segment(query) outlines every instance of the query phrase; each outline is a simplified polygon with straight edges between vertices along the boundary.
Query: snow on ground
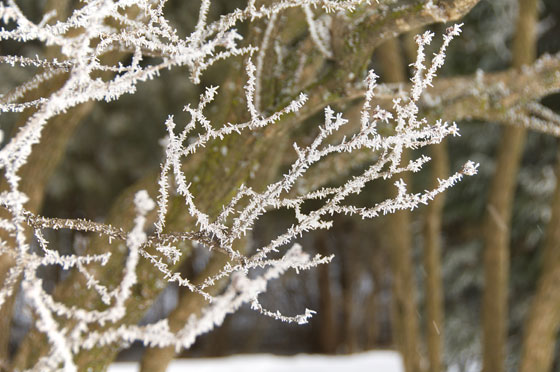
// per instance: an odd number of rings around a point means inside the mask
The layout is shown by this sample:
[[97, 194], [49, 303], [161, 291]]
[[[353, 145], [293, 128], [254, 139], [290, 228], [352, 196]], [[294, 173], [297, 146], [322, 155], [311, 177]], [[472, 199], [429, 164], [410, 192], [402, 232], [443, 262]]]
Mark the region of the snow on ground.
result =
[[[249, 371], [270, 372], [312, 372], [316, 371], [321, 372], [404, 372], [402, 362], [398, 353], [391, 351], [372, 351], [364, 353], [350, 355], [336, 356], [312, 355], [299, 355], [288, 357], [263, 354], [251, 355], [239, 355], [221, 358], [195, 359], [174, 360], [166, 372], [181, 372], [185, 371], [208, 372], [245, 372]], [[116, 363], [109, 367], [108, 372], [136, 372], [138, 368], [138, 363]]]

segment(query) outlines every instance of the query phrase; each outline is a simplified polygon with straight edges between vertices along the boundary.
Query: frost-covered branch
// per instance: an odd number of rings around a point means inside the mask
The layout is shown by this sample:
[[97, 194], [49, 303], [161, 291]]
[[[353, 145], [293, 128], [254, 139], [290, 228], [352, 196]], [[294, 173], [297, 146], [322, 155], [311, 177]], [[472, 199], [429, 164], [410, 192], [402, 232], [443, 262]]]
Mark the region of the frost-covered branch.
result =
[[[10, 217], [0, 219], [0, 226], [13, 240], [13, 244], [1, 241], [0, 254], [14, 256], [16, 264], [10, 269], [0, 292], [0, 307], [13, 292], [20, 278], [22, 291], [38, 320], [36, 328], [47, 337], [51, 349], [33, 368], [43, 370], [78, 370], [74, 357], [82, 351], [115, 343], [124, 344], [140, 341], [147, 345], [189, 348], [199, 335], [221, 324], [225, 316], [247, 302], [256, 311], [283, 321], [303, 323], [314, 313], [306, 308], [300, 315], [288, 316], [262, 307], [257, 297], [266, 291], [267, 283], [290, 269], [305, 270], [330, 261], [331, 257], [309, 257], [295, 241], [307, 231], [331, 228], [334, 214], [346, 214], [369, 218], [403, 209], [413, 209], [427, 202], [466, 175], [475, 175], [477, 165], [470, 162], [434, 189], [411, 195], [403, 181], [396, 181], [398, 196], [369, 207], [361, 207], [350, 202], [372, 181], [397, 177], [401, 172], [419, 171], [429, 158], [421, 157], [402, 165], [403, 149], [415, 149], [441, 142], [447, 135], [459, 135], [455, 124], [419, 117], [420, 94], [430, 85], [443, 62], [447, 44], [460, 32], [460, 25], [449, 28], [441, 48], [427, 67], [421, 50], [432, 40], [432, 33], [418, 38], [419, 56], [410, 92], [393, 101], [392, 109], [375, 105], [376, 75], [369, 71], [365, 80], [365, 101], [357, 128], [339, 141], [331, 139], [350, 124], [344, 115], [327, 106], [316, 137], [308, 146], [294, 144], [295, 159], [285, 174], [261, 190], [243, 184], [224, 191], [229, 195], [215, 214], [202, 206], [192, 187], [194, 180], [182, 167], [193, 155], [212, 143], [234, 136], [246, 136], [269, 128], [302, 111], [309, 100], [323, 99], [300, 93], [267, 114], [260, 105], [260, 87], [264, 65], [263, 60], [273, 26], [266, 30], [260, 47], [242, 44], [242, 37], [234, 27], [242, 22], [271, 18], [290, 8], [301, 8], [305, 13], [311, 39], [325, 57], [335, 57], [329, 38], [330, 17], [315, 17], [313, 9], [320, 6], [326, 13], [352, 11], [355, 7], [370, 5], [366, 0], [281, 0], [258, 6], [254, 1], [214, 21], [209, 19], [210, 0], [203, 0], [193, 32], [182, 39], [163, 13], [165, 1], [89, 0], [65, 20], [49, 25], [47, 15], [38, 23], [30, 22], [13, 0], [0, 5], [0, 18], [15, 27], [0, 30], [0, 40], [31, 41], [59, 47], [63, 56], [61, 60], [7, 56], [0, 58], [0, 63], [40, 68], [44, 71], [0, 98], [0, 111], [17, 112], [32, 106], [37, 110], [0, 151], [0, 165], [10, 189], [0, 192], [0, 205]], [[180, 127], [170, 115], [164, 124], [167, 131], [165, 154], [153, 195], [142, 189], [134, 196], [135, 216], [130, 227], [124, 228], [101, 222], [38, 216], [26, 208], [27, 197], [20, 189], [20, 174], [49, 120], [84, 102], [116, 100], [124, 94], [133, 94], [140, 82], [156, 78], [162, 68], [188, 67], [192, 82], [199, 83], [201, 74], [218, 60], [244, 55], [246, 79], [244, 94], [247, 120], [229, 123], [213, 122], [206, 113], [219, 93], [219, 87], [208, 87], [197, 104], [184, 107], [191, 119]], [[141, 327], [123, 322], [135, 286], [140, 284], [139, 267], [143, 264], [154, 266], [168, 282], [174, 282], [203, 297], [209, 304], [199, 318], [193, 317], [179, 332], [171, 332], [167, 320]], [[110, 285], [97, 268], [110, 265], [115, 251], [62, 255], [47, 239], [43, 231], [61, 229], [99, 234], [110, 243], [117, 241], [126, 253], [117, 284]], [[309, 170], [337, 154], [353, 154], [361, 151], [377, 154], [377, 161], [358, 174], [343, 180], [339, 186], [298, 192], [296, 184], [306, 178]], [[100, 305], [96, 309], [70, 304], [45, 290], [38, 274], [42, 267], [52, 265], [75, 270], [76, 274], [95, 295]], [[176, 271], [182, 256], [181, 243], [196, 243], [225, 256], [226, 262], [219, 272], [196, 284]], [[278, 209], [291, 210], [296, 222], [284, 232], [251, 253], [235, 250], [235, 243], [243, 240], [263, 214]], [[171, 231], [167, 220], [172, 197], [183, 204], [186, 218], [194, 221], [188, 231]], [[26, 101], [26, 94], [61, 73], [69, 75], [67, 81], [49, 97]], [[103, 64], [100, 57], [112, 51], [130, 52], [129, 64]], [[229, 285], [221, 295], [213, 296], [206, 289], [222, 278], [229, 278]], [[320, 201], [316, 210], [304, 211], [303, 204], [310, 200]], [[34, 249], [25, 232], [33, 230], [39, 248]], [[107, 82], [97, 77], [100, 72], [116, 73]], [[393, 128], [388, 135], [378, 130], [380, 126]], [[125, 11], [133, 6], [140, 10], [132, 15]], [[116, 29], [108, 20], [116, 21], [122, 28]], [[256, 65], [251, 59], [256, 52]]]

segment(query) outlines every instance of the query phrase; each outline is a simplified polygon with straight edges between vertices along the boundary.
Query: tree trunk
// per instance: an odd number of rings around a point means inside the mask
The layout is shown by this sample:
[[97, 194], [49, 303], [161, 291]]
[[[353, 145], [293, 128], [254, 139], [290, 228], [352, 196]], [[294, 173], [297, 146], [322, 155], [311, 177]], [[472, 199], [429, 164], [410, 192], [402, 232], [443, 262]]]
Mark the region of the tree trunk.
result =
[[536, 294], [532, 302], [528, 318], [525, 327], [519, 372], [550, 372], [552, 368], [556, 343], [560, 326], [560, 203], [560, 152], [556, 168], [556, 186], [553, 198], [551, 219], [547, 228], [547, 233], [544, 244], [543, 265], [542, 273], [538, 282]]
[[[176, 332], [183, 328], [191, 315], [199, 315], [208, 304], [200, 295], [187, 291], [181, 291], [179, 301], [176, 307], [168, 316], [169, 324], [171, 331]], [[248, 181], [248, 185], [258, 190], [268, 184], [275, 175], [280, 163], [287, 144], [285, 135], [284, 139], [277, 140], [274, 148], [277, 150], [260, 162], [259, 170], [254, 178]], [[169, 364], [175, 356], [175, 347], [167, 347], [165, 348], [149, 348], [145, 350], [141, 362], [141, 372], [165, 372]], [[224, 254], [214, 254], [203, 272], [198, 275], [194, 282], [200, 284], [207, 278], [217, 274], [229, 260]], [[229, 278], [223, 278], [212, 286], [208, 291], [212, 296], [218, 295], [225, 287]], [[250, 235], [243, 239], [238, 241], [235, 248], [240, 252], [247, 252], [247, 247], [250, 241]]]
[[[200, 315], [201, 310], [207, 305], [207, 301], [201, 296], [190, 292], [186, 290], [180, 294], [179, 301], [176, 307], [168, 316], [170, 330], [173, 332], [179, 331], [185, 324], [191, 315]], [[165, 372], [169, 364], [175, 356], [175, 348], [171, 346], [163, 348], [147, 348], [142, 357], [140, 365], [140, 371], [153, 372]], [[198, 285], [206, 278], [216, 274], [223, 266], [226, 263], [225, 256], [220, 254], [213, 256], [207, 266], [198, 276], [199, 280], [194, 282]], [[224, 288], [227, 283], [227, 278], [224, 278], [208, 289], [208, 293], [214, 296], [218, 294]]]
[[[320, 349], [322, 353], [328, 354], [332, 354], [336, 353], [337, 341], [336, 313], [332, 293], [330, 275], [330, 265], [321, 265], [317, 267], [319, 294], [319, 308], [318, 315], [320, 323], [318, 333]], [[329, 256], [329, 251], [325, 239], [326, 231], [317, 231], [316, 247], [317, 252], [323, 256]]]
[[[419, 335], [416, 286], [414, 275], [414, 266], [412, 258], [412, 241], [410, 224], [411, 212], [407, 210], [397, 212], [387, 216], [387, 223], [388, 227], [386, 232], [388, 239], [389, 253], [392, 257], [393, 279], [393, 327], [398, 348], [402, 355], [406, 372], [420, 372]], [[406, 78], [403, 60], [397, 38], [393, 38], [380, 46], [376, 52], [380, 59], [382, 67], [383, 76], [387, 82], [403, 82]], [[410, 155], [408, 151], [403, 151], [401, 164], [406, 164], [409, 160]], [[403, 174], [402, 178], [409, 186], [411, 178], [408, 174]]]
[[[424, 265], [426, 273], [426, 331], [429, 366], [429, 372], [440, 372], [442, 368], [442, 360], [444, 316], [443, 289], [441, 267], [441, 240], [442, 216], [445, 199], [443, 194], [438, 194], [426, 208], [426, 218], [424, 230]], [[431, 146], [432, 187], [438, 187], [438, 179], [445, 179], [449, 172], [449, 163], [446, 142]]]
[[[483, 299], [483, 372], [504, 372], [505, 351], [507, 336], [507, 307], [509, 272], [509, 238], [511, 214], [517, 174], [526, 134], [525, 129], [514, 127], [504, 128], [498, 151], [495, 173], [492, 182], [487, 204], [487, 208], [484, 226], [484, 265], [485, 285]], [[513, 65], [518, 68], [533, 61], [535, 57], [535, 27], [537, 19], [537, 0], [520, 0], [518, 20], [513, 49]]]
[[[384, 322], [384, 317], [379, 315], [386, 309], [383, 307], [382, 296], [384, 290], [387, 290], [386, 279], [388, 275], [391, 275], [391, 271], [388, 267], [387, 252], [383, 250], [381, 245], [374, 241], [375, 245], [369, 254], [369, 263], [371, 270], [371, 277], [373, 284], [372, 290], [368, 297], [366, 305], [367, 309], [366, 315], [363, 319], [367, 322], [366, 337], [366, 350], [374, 349], [379, 346], [381, 341], [381, 347], [385, 347], [384, 342], [386, 343], [386, 338], [383, 337], [381, 324]], [[369, 227], [367, 232], [361, 229], [360, 236], [370, 236], [382, 233], [377, 230], [372, 231]]]
[[[356, 272], [358, 269], [352, 250], [352, 243], [351, 232], [349, 236], [345, 236], [345, 242], [349, 244], [343, 249], [339, 250], [338, 256], [340, 263], [340, 280], [342, 300], [342, 329], [341, 334], [344, 353], [351, 354], [357, 351], [358, 344], [355, 329], [355, 316], [356, 312], [354, 292], [356, 278]], [[348, 226], [348, 231], [353, 231], [353, 225]]]
[[[425, 222], [423, 234], [424, 240], [424, 249], [423, 256], [426, 275], [425, 284], [425, 324], [428, 359], [428, 367], [430, 372], [439, 372], [443, 370], [442, 359], [444, 335], [444, 292], [442, 278], [442, 266], [441, 262], [442, 246], [441, 242], [442, 216], [445, 203], [445, 193], [440, 193], [426, 207]], [[449, 175], [449, 160], [447, 150], [446, 139], [442, 143], [430, 146], [432, 189], [439, 186], [439, 179], [446, 179]], [[416, 59], [417, 51], [417, 45], [414, 39], [416, 34], [422, 34], [423, 29], [419, 28], [403, 35], [403, 48], [409, 63], [413, 63]]]

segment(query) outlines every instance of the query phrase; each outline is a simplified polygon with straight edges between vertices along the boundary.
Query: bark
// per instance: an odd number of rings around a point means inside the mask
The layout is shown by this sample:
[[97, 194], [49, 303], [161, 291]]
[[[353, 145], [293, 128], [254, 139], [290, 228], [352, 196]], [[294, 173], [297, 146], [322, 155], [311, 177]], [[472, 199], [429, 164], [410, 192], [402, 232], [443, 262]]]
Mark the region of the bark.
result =
[[[425, 324], [426, 342], [428, 357], [428, 371], [433, 372], [439, 372], [443, 370], [442, 361], [444, 332], [444, 310], [441, 254], [442, 248], [441, 239], [443, 210], [445, 203], [445, 193], [440, 193], [425, 208], [425, 222], [423, 234], [424, 242], [423, 262], [425, 273]], [[447, 152], [446, 139], [442, 143], [430, 146], [431, 166], [431, 175], [432, 181], [430, 187], [435, 188], [439, 186], [439, 179], [446, 179], [449, 175], [449, 161]], [[413, 35], [422, 33], [423, 29], [418, 29], [404, 35], [403, 46], [409, 64], [416, 60], [416, 43]]]
[[[374, 47], [390, 35], [384, 31], [400, 32], [431, 22], [457, 19], [466, 13], [479, 0], [455, 0], [434, 2], [424, 2], [416, 6], [402, 8], [399, 3], [358, 23], [352, 23], [357, 29], [337, 29], [343, 34], [350, 31], [359, 33], [355, 44], [349, 45], [341, 38], [339, 44], [333, 46], [337, 59], [335, 64], [319, 64], [310, 74], [311, 78], [303, 81], [312, 81], [306, 90], [311, 98], [298, 118], [290, 118], [287, 123], [279, 123], [265, 130], [261, 136], [232, 136], [209, 146], [204, 158], [199, 155], [194, 165], [190, 163], [188, 177], [194, 180], [196, 174], [198, 181], [192, 183], [192, 190], [201, 209], [212, 215], [218, 212], [223, 204], [231, 197], [232, 190], [236, 190], [240, 184], [250, 182], [253, 169], [269, 154], [274, 152], [281, 136], [289, 137], [289, 132], [308, 116], [330, 102], [334, 101], [344, 94], [348, 74], [361, 75]], [[135, 324], [162, 289], [162, 277], [153, 266], [142, 260], [137, 270], [139, 281], [127, 306], [128, 310], [122, 323]], [[155, 195], [155, 175], [150, 175], [133, 187], [127, 190], [115, 203], [106, 221], [129, 230], [134, 215], [132, 199], [137, 190], [146, 189], [151, 195]], [[54, 292], [56, 298], [70, 305], [77, 305], [89, 308], [102, 308], [102, 304], [94, 293], [87, 291], [83, 278], [77, 275], [70, 275], [68, 279], [58, 285]], [[91, 271], [95, 276], [107, 278], [111, 282], [117, 282], [120, 278], [111, 273], [120, 272], [125, 254], [117, 249], [118, 243], [109, 244], [97, 236], [91, 243], [90, 250], [92, 254], [111, 250], [113, 254], [111, 263]], [[79, 353], [75, 360], [80, 370], [104, 370], [119, 350], [118, 344]], [[37, 358], [46, 353], [49, 346], [45, 338], [35, 330], [28, 335], [18, 354], [16, 366], [20, 368], [33, 365]], [[192, 227], [193, 219], [189, 219], [181, 200], [175, 199], [170, 202], [168, 217], [168, 231], [183, 231]], [[235, 95], [242, 96], [237, 89], [242, 89], [244, 82], [241, 76], [235, 80], [237, 88], [226, 90], [227, 99], [223, 99], [222, 107], [236, 112], [226, 117], [234, 121], [246, 115], [239, 104], [231, 104]], [[282, 83], [280, 79], [276, 84], [266, 81], [263, 85], [276, 88], [266, 93], [275, 98], [273, 109], [283, 106], [291, 96], [280, 94]], [[216, 150], [223, 146], [229, 150], [226, 157]], [[185, 246], [183, 258], [188, 255], [189, 247]], [[355, 47], [361, 53], [352, 53]], [[223, 109], [220, 114], [228, 111]]]
[[[198, 316], [207, 303], [201, 296], [183, 291], [179, 298], [179, 301], [176, 307], [168, 316], [170, 330], [174, 332], [178, 331], [183, 327], [190, 316], [193, 315]], [[169, 364], [176, 354], [174, 346], [164, 348], [147, 348], [142, 357], [140, 365], [140, 371], [159, 372], [165, 372]], [[226, 263], [225, 256], [221, 255], [212, 258], [203, 272], [199, 274], [196, 284], [200, 284], [204, 279], [217, 273], [223, 266]], [[227, 283], [227, 277], [218, 282], [208, 290], [208, 293], [214, 296], [220, 293]]]
[[[180, 292], [179, 302], [174, 310], [169, 314], [168, 319], [171, 331], [176, 332], [180, 330], [186, 323], [191, 315], [199, 315], [204, 308], [208, 303], [199, 295], [185, 290]], [[284, 140], [280, 139], [276, 141], [275, 150], [264, 159], [260, 163], [259, 171], [254, 178], [249, 181], [248, 185], [256, 190], [261, 189], [268, 184], [275, 175], [274, 171], [278, 169], [278, 165], [284, 152], [287, 143], [285, 135]], [[176, 354], [174, 346], [165, 348], [149, 348], [145, 350], [141, 360], [140, 372], [164, 372]], [[199, 274], [194, 280], [195, 284], [200, 284], [207, 278], [217, 274], [228, 261], [228, 257], [222, 254], [217, 255], [215, 253], [211, 258], [205, 270]], [[224, 289], [228, 282], [228, 278], [224, 278], [213, 285], [209, 292], [213, 296], [217, 295]], [[247, 249], [250, 239], [248, 238], [238, 242], [236, 249], [240, 252], [247, 253]]]
[[[318, 315], [320, 323], [318, 333], [319, 343], [321, 352], [327, 354], [333, 354], [336, 352], [337, 340], [336, 313], [332, 294], [330, 277], [329, 272], [329, 265], [320, 265], [317, 269], [318, 273], [319, 301], [319, 308]], [[329, 251], [326, 242], [326, 232], [321, 231], [317, 233], [316, 247], [318, 253], [324, 256], [329, 256]]]
[[[394, 323], [393, 328], [396, 332], [397, 346], [402, 355], [406, 372], [415, 372], [420, 371], [419, 345], [420, 347], [416, 286], [414, 275], [414, 264], [412, 258], [411, 212], [407, 210], [396, 212], [387, 216], [387, 225], [388, 243], [391, 248], [393, 275], [393, 309], [394, 313], [393, 318]], [[385, 80], [389, 82], [402, 82], [406, 80], [406, 71], [398, 39], [394, 38], [381, 45], [377, 50]], [[410, 155], [408, 150], [403, 150], [401, 164], [405, 164], [409, 161]], [[411, 178], [409, 174], [403, 174], [403, 179], [406, 184], [410, 185]]]
[[399, 212], [388, 217], [386, 233], [388, 236], [393, 273], [393, 327], [397, 346], [402, 355], [406, 372], [420, 372], [419, 333], [416, 285], [414, 277], [414, 266], [411, 249], [410, 214]]
[[[425, 326], [426, 332], [429, 367], [430, 372], [442, 372], [442, 355], [444, 335], [444, 311], [441, 254], [442, 248], [441, 240], [442, 222], [442, 216], [445, 199], [444, 193], [437, 195], [427, 206], [426, 210], [424, 232], [424, 250], [423, 255], [426, 274], [425, 288], [426, 296], [426, 322]], [[432, 187], [438, 187], [438, 179], [445, 179], [449, 173], [449, 161], [445, 142], [430, 147], [432, 174]]]
[[371, 260], [373, 288], [367, 299], [367, 311], [364, 319], [367, 323], [365, 349], [369, 350], [375, 349], [378, 345], [380, 330], [379, 323], [381, 322], [377, 313], [380, 307], [380, 300], [381, 290], [380, 285], [383, 272], [381, 265], [376, 265], [378, 258], [376, 257]]
[[[273, 180], [279, 167], [287, 142], [287, 136], [280, 135], [271, 148], [275, 150], [262, 154], [255, 164], [259, 166], [256, 174], [248, 180], [248, 185], [257, 190], [262, 189]], [[181, 329], [186, 323], [190, 316], [199, 314], [208, 303], [198, 295], [183, 290], [180, 295], [180, 299], [176, 307], [169, 316], [170, 329], [175, 332]], [[174, 347], [165, 348], [149, 348], [144, 352], [141, 362], [141, 371], [152, 372], [164, 372], [176, 353]], [[195, 280], [201, 282], [205, 279], [218, 273], [228, 261], [225, 255], [213, 255], [207, 267]], [[276, 87], [271, 78], [263, 83], [263, 91], [260, 98], [265, 107], [270, 107], [274, 99]], [[228, 281], [226, 277], [212, 287], [211, 295], [217, 295], [224, 289]], [[297, 24], [302, 22], [301, 17], [292, 17], [291, 22]], [[243, 241], [243, 246], [240, 252], [247, 252], [248, 241]], [[265, 56], [266, 63], [271, 63], [272, 56], [268, 52]], [[290, 34], [286, 37], [290, 39], [296, 36]], [[243, 114], [237, 112], [236, 116]], [[241, 87], [242, 83], [236, 86]]]
[[[439, 372], [443, 370], [442, 361], [444, 332], [444, 310], [441, 254], [442, 248], [441, 239], [443, 210], [445, 203], [445, 193], [440, 193], [425, 208], [425, 222], [423, 234], [424, 240], [424, 250], [423, 254], [424, 268], [426, 274], [425, 281], [425, 327], [428, 358], [428, 371], [433, 372]], [[439, 186], [439, 179], [446, 179], [449, 175], [449, 161], [445, 139], [442, 143], [430, 146], [431, 168], [431, 175], [432, 181], [430, 187], [435, 188]], [[404, 35], [403, 45], [409, 64], [416, 60], [416, 43], [413, 35], [422, 33], [423, 29], [418, 29]]]
[[551, 219], [548, 225], [543, 250], [543, 262], [542, 273], [539, 279], [535, 296], [532, 301], [528, 317], [525, 326], [519, 372], [548, 372], [552, 371], [556, 343], [560, 326], [560, 277], [560, 153], [559, 155], [556, 168], [556, 186], [551, 207], [552, 211]]
[[386, 249], [376, 238], [383, 234], [382, 224], [377, 224], [377, 226], [373, 226], [367, 221], [361, 224], [360, 236], [367, 236], [372, 246], [368, 253], [368, 258], [365, 264], [369, 265], [371, 272], [372, 286], [372, 290], [368, 297], [366, 305], [367, 309], [364, 319], [367, 323], [366, 330], [366, 350], [381, 348], [389, 348], [392, 342], [391, 335], [391, 305], [386, 303], [383, 298], [383, 293], [390, 292], [391, 286], [390, 280], [387, 279], [392, 275], [390, 267], [390, 251]]
[[[355, 307], [354, 288], [358, 268], [355, 259], [351, 246], [348, 246], [344, 249], [340, 250], [337, 256], [340, 262], [340, 282], [342, 298], [342, 329], [341, 333], [342, 337], [343, 352], [349, 354], [356, 353], [358, 346], [358, 341], [356, 336], [355, 321], [355, 317], [356, 311]], [[350, 237], [345, 241], [352, 244], [352, 238]], [[348, 225], [348, 230], [353, 231], [352, 225]]]
[[[505, 128], [499, 145], [495, 172], [492, 182], [488, 199], [484, 227], [484, 271], [485, 279], [482, 310], [483, 320], [483, 372], [503, 372], [505, 357], [507, 336], [509, 265], [509, 234], [514, 192], [516, 184], [516, 178], [523, 149], [526, 132], [524, 128]], [[537, 0], [520, 0], [518, 20], [513, 49], [513, 65], [517, 68], [530, 63], [534, 60], [536, 47], [535, 30], [537, 19]]]

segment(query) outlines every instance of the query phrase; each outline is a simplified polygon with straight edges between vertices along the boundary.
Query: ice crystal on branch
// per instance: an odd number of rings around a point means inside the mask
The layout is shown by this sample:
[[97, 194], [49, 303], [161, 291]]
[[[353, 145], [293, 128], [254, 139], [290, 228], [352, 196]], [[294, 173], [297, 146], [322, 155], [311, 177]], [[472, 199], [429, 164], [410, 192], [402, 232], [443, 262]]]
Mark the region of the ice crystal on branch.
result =
[[[10, 242], [0, 241], [0, 254], [13, 256], [14, 262], [0, 290], [0, 307], [11, 296], [20, 280], [22, 291], [37, 317], [37, 328], [46, 335], [52, 351], [38, 362], [35, 369], [75, 371], [74, 356], [82, 350], [115, 343], [128, 344], [136, 340], [154, 346], [173, 346], [178, 350], [190, 347], [197, 336], [221, 324], [225, 316], [248, 302], [255, 311], [286, 322], [305, 323], [314, 312], [306, 308], [300, 315], [285, 315], [263, 308], [257, 297], [266, 291], [267, 283], [291, 269], [299, 272], [329, 262], [333, 257], [310, 257], [295, 240], [308, 231], [331, 228], [334, 214], [358, 215], [366, 219], [404, 209], [414, 209], [451, 186], [463, 176], [476, 173], [476, 165], [469, 162], [459, 172], [440, 182], [438, 187], [420, 194], [411, 194], [402, 180], [396, 181], [398, 196], [369, 207], [360, 207], [349, 202], [370, 182], [394, 177], [403, 172], [418, 172], [429, 159], [424, 156], [402, 165], [401, 154], [405, 148], [414, 149], [441, 142], [447, 135], [458, 135], [457, 126], [440, 121], [431, 124], [419, 116], [418, 101], [423, 90], [429, 86], [443, 62], [446, 46], [460, 31], [459, 25], [452, 27], [444, 37], [443, 45], [428, 67], [424, 66], [424, 48], [434, 37], [430, 32], [418, 37], [418, 55], [409, 98], [395, 100], [392, 112], [374, 105], [377, 75], [370, 71], [365, 80], [366, 91], [358, 131], [337, 142], [331, 140], [349, 121], [330, 107], [324, 108], [324, 122], [318, 126], [318, 134], [308, 146], [293, 145], [298, 157], [285, 174], [259, 192], [245, 184], [227, 193], [232, 196], [215, 217], [200, 207], [191, 189], [191, 181], [182, 166], [198, 150], [228, 136], [242, 136], [272, 125], [301, 110], [309, 98], [302, 93], [271, 114], [264, 114], [260, 101], [264, 49], [268, 46], [272, 26], [266, 29], [260, 51], [256, 46], [242, 46], [242, 37], [234, 27], [242, 22], [268, 18], [272, 24], [279, 13], [291, 8], [301, 8], [305, 13], [311, 37], [321, 53], [330, 59], [329, 18], [315, 18], [314, 7], [322, 7], [325, 12], [350, 11], [365, 0], [282, 0], [261, 6], [250, 0], [245, 8], [236, 10], [214, 21], [208, 19], [211, 0], [203, 0], [194, 32], [182, 39], [163, 14], [164, 1], [149, 0], [87, 1], [67, 19], [49, 25], [51, 13], [35, 24], [25, 17], [13, 0], [0, 5], [0, 16], [4, 23], [13, 22], [16, 27], [0, 30], [0, 40], [31, 41], [59, 47], [64, 60], [10, 56], [0, 56], [0, 63], [41, 68], [43, 72], [0, 98], [0, 111], [18, 112], [33, 106], [37, 110], [0, 151], [0, 165], [10, 189], [0, 192], [0, 206], [11, 216], [0, 220], [0, 228], [10, 236]], [[134, 201], [136, 213], [131, 230], [91, 221], [40, 217], [26, 209], [27, 198], [20, 190], [19, 170], [27, 162], [35, 144], [41, 141], [42, 130], [50, 119], [83, 102], [115, 100], [124, 94], [133, 93], [140, 82], [155, 78], [162, 69], [184, 66], [188, 67], [192, 81], [198, 83], [203, 72], [218, 60], [245, 55], [246, 82], [244, 88], [248, 122], [215, 123], [204, 113], [207, 107], [213, 105], [220, 88], [208, 86], [197, 104], [184, 107], [191, 119], [179, 130], [172, 115], [166, 121], [165, 155], [157, 183], [157, 195], [150, 195], [144, 190], [137, 192]], [[141, 259], [149, 261], [165, 278], [204, 297], [209, 303], [200, 316], [191, 318], [179, 332], [171, 332], [167, 320], [143, 326], [122, 323], [134, 287], [139, 281], [137, 271]], [[113, 252], [64, 256], [48, 244], [43, 229], [93, 232], [122, 243], [127, 252], [118, 286], [111, 288], [91, 265], [107, 265]], [[322, 187], [302, 194], [293, 189], [297, 181], [305, 178], [309, 168], [338, 153], [353, 153], [361, 149], [379, 154], [375, 162], [337, 187]], [[64, 269], [75, 268], [104, 306], [95, 310], [68, 305], [45, 291], [37, 274], [40, 267], [56, 264]], [[198, 244], [226, 257], [226, 262], [217, 273], [197, 283], [180, 275], [175, 269], [185, 253], [178, 248], [180, 243]], [[275, 238], [251, 252], [239, 252], [234, 244], [242, 241], [264, 213], [281, 208], [292, 210], [297, 222]], [[179, 195], [193, 223], [190, 230], [169, 232], [167, 223], [170, 195]], [[25, 102], [26, 93], [65, 72], [69, 76], [62, 87], [48, 97]], [[124, 51], [132, 56], [130, 64], [103, 64], [100, 57], [111, 51]], [[222, 278], [230, 278], [222, 294], [213, 297], [206, 289]], [[39, 244], [39, 250], [32, 250], [25, 229], [32, 229]], [[309, 200], [321, 201], [316, 209], [306, 212], [302, 206]], [[378, 132], [378, 123], [392, 126], [393, 132], [389, 135]], [[100, 72], [115, 73], [108, 82], [97, 77]], [[155, 221], [148, 218], [154, 208]], [[128, 12], [133, 5], [139, 12]], [[251, 61], [256, 52], [256, 65]]]

